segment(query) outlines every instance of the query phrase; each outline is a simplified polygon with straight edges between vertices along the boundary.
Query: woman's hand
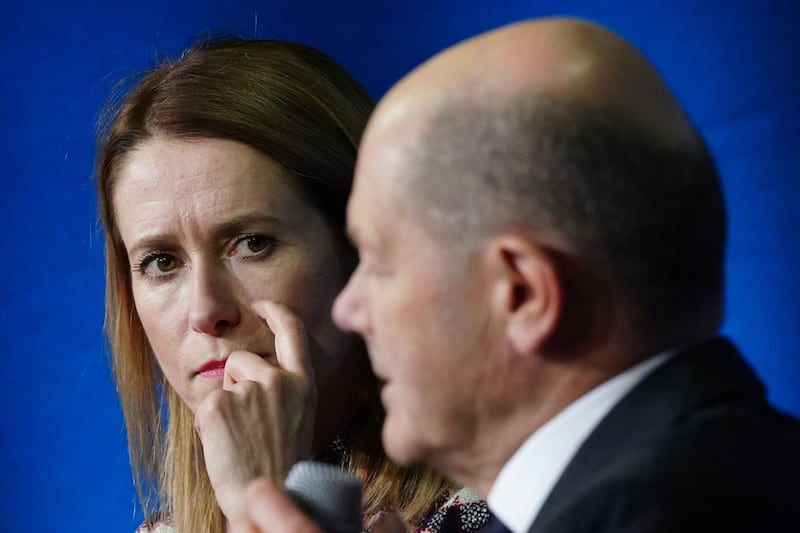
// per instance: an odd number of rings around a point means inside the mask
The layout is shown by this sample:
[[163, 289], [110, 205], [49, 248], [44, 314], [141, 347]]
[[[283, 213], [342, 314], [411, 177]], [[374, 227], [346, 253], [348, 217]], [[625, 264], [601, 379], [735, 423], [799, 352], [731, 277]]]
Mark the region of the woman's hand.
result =
[[260, 475], [281, 484], [294, 463], [310, 455], [317, 398], [305, 329], [301, 321], [283, 305], [268, 301], [253, 303], [253, 309], [274, 333], [278, 367], [269, 364], [256, 354], [240, 351], [231, 354], [226, 363], [222, 389], [210, 393], [198, 407], [195, 414], [195, 425], [202, 444], [206, 468], [218, 502], [228, 520], [244, 511], [246, 485]]

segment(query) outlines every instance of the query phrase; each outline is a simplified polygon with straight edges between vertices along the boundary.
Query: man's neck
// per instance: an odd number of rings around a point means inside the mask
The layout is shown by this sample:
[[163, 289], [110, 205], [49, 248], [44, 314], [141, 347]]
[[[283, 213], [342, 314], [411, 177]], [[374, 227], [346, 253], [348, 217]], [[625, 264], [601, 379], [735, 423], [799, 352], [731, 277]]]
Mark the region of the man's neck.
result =
[[[495, 410], [476, 420], [470, 441], [438, 454], [429, 461], [438, 470], [459, 483], [469, 486], [485, 496], [489, 491], [501, 469], [526, 439], [573, 402], [598, 385], [614, 375], [610, 371], [591, 369], [579, 372], [575, 369], [557, 374], [544, 371], [538, 376], [549, 383], [545, 388], [531, 381], [524, 399], [519, 395], [509, 402], [501, 415]], [[546, 391], [546, 394], [537, 394], [537, 391]]]

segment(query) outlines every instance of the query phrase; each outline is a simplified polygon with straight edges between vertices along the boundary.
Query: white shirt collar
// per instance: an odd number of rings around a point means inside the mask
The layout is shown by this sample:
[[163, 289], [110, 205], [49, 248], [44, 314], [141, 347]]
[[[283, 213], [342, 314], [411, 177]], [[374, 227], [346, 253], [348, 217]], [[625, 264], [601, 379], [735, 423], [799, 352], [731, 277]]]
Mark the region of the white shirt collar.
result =
[[610, 410], [637, 384], [651, 372], [675, 354], [676, 350], [670, 350], [648, 358], [596, 387], [575, 401], [532, 434], [520, 447], [503, 467], [488, 493], [488, 505], [494, 515], [514, 533], [527, 533], [547, 496], [582, 443]]

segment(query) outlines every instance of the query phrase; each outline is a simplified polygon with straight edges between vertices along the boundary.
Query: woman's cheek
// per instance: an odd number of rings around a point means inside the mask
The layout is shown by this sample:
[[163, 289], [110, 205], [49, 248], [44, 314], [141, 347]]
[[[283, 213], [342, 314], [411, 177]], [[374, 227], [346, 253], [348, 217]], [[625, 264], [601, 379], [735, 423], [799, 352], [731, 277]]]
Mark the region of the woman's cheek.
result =
[[134, 300], [139, 318], [158, 363], [168, 380], [178, 391], [181, 387], [180, 378], [180, 349], [185, 336], [188, 323], [186, 318], [187, 314], [183, 300], [179, 291], [174, 291], [170, 294], [162, 294], [166, 291], [154, 290], [139, 287], [139, 290], [134, 289]]
[[296, 310], [303, 320], [306, 327], [311, 349], [312, 363], [314, 365], [318, 386], [324, 385], [336, 369], [352, 350], [352, 336], [341, 331], [334, 323], [331, 315], [332, 305], [342, 286], [341, 279], [331, 276], [329, 271], [318, 271], [310, 273], [307, 279], [302, 281], [302, 299], [296, 302]]
[[189, 316], [181, 290], [166, 290], [168, 287], [158, 287], [152, 288], [144, 286], [140, 283], [138, 287], [134, 286], [134, 301], [138, 315], [152, 344], [175, 344], [175, 339], [179, 336], [181, 323], [186, 321], [183, 317]]
[[334, 257], [314, 256], [289, 252], [263, 265], [253, 264], [238, 267], [236, 271], [241, 287], [251, 301], [267, 299], [285, 304], [301, 319], [308, 335], [311, 360], [319, 385], [323, 384], [350, 351], [352, 339], [336, 327], [331, 316], [332, 303], [345, 282], [333, 266], [337, 263]]

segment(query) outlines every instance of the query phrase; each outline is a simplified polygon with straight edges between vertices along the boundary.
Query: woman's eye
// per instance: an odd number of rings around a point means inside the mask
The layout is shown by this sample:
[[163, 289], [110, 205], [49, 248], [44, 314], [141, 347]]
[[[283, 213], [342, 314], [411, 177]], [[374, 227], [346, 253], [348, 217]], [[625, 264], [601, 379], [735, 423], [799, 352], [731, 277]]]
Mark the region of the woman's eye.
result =
[[177, 262], [174, 257], [168, 256], [163, 256], [156, 258], [154, 262], [157, 269], [161, 272], [165, 273], [169, 272], [173, 270], [177, 267]]
[[179, 266], [179, 262], [175, 256], [165, 253], [157, 252], [146, 255], [139, 263], [137, 269], [140, 273], [152, 277], [162, 277], [172, 272]]
[[261, 256], [267, 254], [274, 245], [274, 239], [263, 235], [246, 235], [238, 239], [235, 243], [230, 255], [245, 258]]

